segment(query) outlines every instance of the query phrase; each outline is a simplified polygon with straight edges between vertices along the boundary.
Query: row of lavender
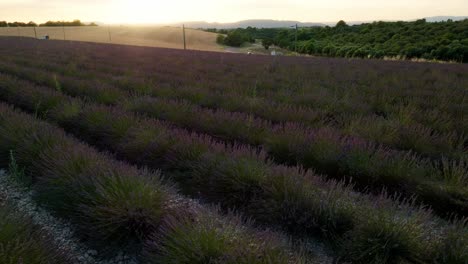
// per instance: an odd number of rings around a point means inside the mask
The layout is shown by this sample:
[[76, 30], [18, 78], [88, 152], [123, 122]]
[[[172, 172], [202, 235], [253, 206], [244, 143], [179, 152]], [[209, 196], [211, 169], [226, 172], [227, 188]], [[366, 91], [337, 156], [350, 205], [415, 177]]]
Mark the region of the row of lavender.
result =
[[[166, 123], [133, 115], [117, 107], [108, 107], [72, 98], [46, 87], [37, 87], [25, 81], [17, 81], [2, 75], [1, 95], [2, 99], [56, 122], [74, 134], [94, 145], [114, 151], [119, 157], [141, 165], [162, 167], [168, 175], [178, 182], [185, 193], [204, 200], [221, 204], [223, 208], [240, 210], [260, 223], [281, 228], [289, 233], [309, 237], [317, 235], [332, 245], [338, 254], [354, 263], [392, 263], [396, 260], [426, 263], [464, 263], [467, 258], [468, 230], [464, 221], [450, 224], [436, 217], [426, 210], [415, 206], [409, 202], [401, 203], [382, 194], [375, 196], [354, 193], [342, 184], [325, 180], [299, 168], [279, 166], [268, 160], [263, 152], [240, 145], [230, 146], [206, 136], [202, 136], [175, 128]], [[59, 151], [55, 151], [58, 160], [70, 157]]]
[[[136, 169], [122, 162], [115, 161], [110, 155], [103, 154], [67, 135], [60, 129], [20, 112], [5, 104], [0, 104], [0, 161], [2, 166], [6, 165], [10, 151], [13, 151], [19, 166], [26, 168], [27, 173], [31, 178], [36, 200], [51, 211], [72, 222], [83, 240], [112, 256], [120, 249], [135, 254], [146, 263], [206, 263], [210, 262], [239, 263], [307, 263], [305, 256], [291, 252], [285, 240], [277, 234], [267, 231], [257, 231], [246, 225], [237, 216], [223, 217], [214, 209], [208, 209], [191, 200], [182, 197], [176, 193], [172, 183], [163, 179], [159, 173]], [[22, 263], [39, 251], [22, 252], [25, 257], [16, 262], [5, 263]], [[60, 263], [59, 259], [39, 259], [44, 263]]]
[[[299, 122], [311, 127], [329, 126], [344, 135], [357, 136], [401, 150], [411, 150], [431, 158], [439, 158], [443, 156], [450, 158], [466, 157], [466, 147], [467, 141], [465, 115], [459, 113], [457, 118], [441, 112], [439, 108], [432, 108], [424, 112], [411, 104], [402, 106], [386, 103], [385, 111], [378, 110], [378, 115], [372, 109], [372, 105], [363, 103], [368, 98], [360, 98], [361, 104], [356, 101], [348, 102], [335, 98], [328, 94], [330, 89], [316, 92], [315, 96], [319, 95], [319, 100], [338, 100], [334, 102], [317, 102], [313, 108], [280, 103], [271, 103], [269, 98], [246, 96], [228, 92], [229, 90], [211, 92], [210, 89], [178, 88], [159, 87], [159, 83], [153, 88], [153, 81], [141, 81], [141, 78], [114, 78], [115, 74], [105, 74], [87, 71], [83, 69], [71, 73], [63, 67], [63, 60], [52, 63], [49, 58], [46, 63], [32, 62], [37, 59], [29, 59], [26, 64], [22, 58], [22, 64], [47, 69], [47, 79], [53, 79], [49, 71], [79, 78], [94, 79], [89, 85], [110, 85], [122, 87], [134, 93], [145, 94], [160, 97], [186, 100], [209, 108], [222, 108], [229, 111], [237, 111], [250, 114], [276, 122]], [[460, 112], [464, 110], [464, 104], [457, 105], [455, 101], [449, 104]], [[382, 102], [391, 102], [397, 100], [380, 95], [378, 100]], [[12, 73], [8, 66], [3, 65], [3, 71]], [[360, 89], [359, 93], [364, 94], [366, 89]], [[64, 78], [56, 77], [59, 83]], [[335, 108], [345, 106], [340, 111]], [[410, 96], [403, 93], [399, 96]], [[357, 89], [353, 92], [357, 94]], [[367, 95], [371, 97], [376, 95]]]
[[[438, 69], [439, 65], [429, 65], [424, 68], [420, 69], [409, 63], [413, 68], [404, 67], [389, 64], [389, 69], [382, 69], [383, 66], [371, 65], [378, 70], [368, 78], [356, 87], [352, 85], [360, 80], [358, 79], [347, 84], [334, 84], [334, 79], [339, 79], [339, 75], [327, 80], [323, 79], [328, 76], [319, 78], [323, 85], [317, 87], [310, 83], [312, 92], [305, 93], [291, 92], [291, 87], [283, 88], [279, 86], [272, 90], [279, 90], [286, 95], [285, 99], [291, 100], [295, 104], [301, 104], [301, 101], [308, 100], [314, 105], [324, 107], [334, 107], [338, 113], [350, 110], [357, 113], [361, 111], [384, 113], [406, 107], [410, 110], [418, 110], [415, 101], [421, 100], [420, 104], [425, 107], [426, 112], [437, 116], [437, 110], [446, 112], [447, 108], [456, 115], [460, 113], [460, 105], [466, 104], [462, 97], [452, 98], [453, 92], [462, 93], [464, 85], [467, 81], [467, 76], [463, 72], [463, 65], [445, 66], [449, 68]], [[105, 71], [117, 74], [125, 83], [126, 77], [135, 76], [131, 83], [137, 85], [139, 81], [148, 81], [151, 85], [152, 80], [159, 85], [164, 84], [171, 84], [177, 87], [188, 86], [185, 82], [177, 81], [179, 77], [175, 72], [166, 72], [168, 67], [178, 66], [177, 61], [184, 59], [192, 59], [179, 56], [172, 64], [160, 65], [153, 61], [153, 71], [146, 74], [139, 72], [134, 73], [132, 69], [139, 69], [144, 68], [144, 64], [138, 64], [136, 59], [125, 61], [125, 65], [117, 62], [115, 58], [117, 54], [113, 56], [114, 60], [105, 61], [115, 64], [102, 66], [97, 63], [107, 57], [92, 56], [84, 53], [79, 57], [60, 58], [62, 70], [68, 72], [76, 72], [78, 67], [82, 70], [90, 69], [96, 73]], [[219, 82], [217, 91], [226, 92], [234, 91], [240, 97], [239, 89], [234, 89], [230, 87], [235, 81], [225, 83]], [[391, 75], [394, 84], [388, 87], [380, 87], [379, 82], [386, 78], [379, 78], [376, 74]], [[202, 86], [203, 88], [210, 87], [206, 83], [210, 80], [198, 80], [188, 87], [192, 88]], [[254, 85], [249, 85], [244, 95], [251, 96]], [[397, 76], [390, 70], [397, 70], [403, 68], [407, 73], [396, 71], [401, 76]], [[364, 63], [360, 68], [372, 71], [376, 71]], [[158, 54], [158, 62], [166, 57], [161, 54]], [[257, 96], [261, 95], [262, 89], [258, 88], [256, 92]], [[354, 78], [366, 78], [362, 73]], [[175, 74], [168, 76], [160, 76], [165, 74]], [[277, 80], [285, 79], [284, 75]], [[268, 89], [264, 89], [265, 92], [272, 92]], [[32, 63], [31, 59], [24, 63]], [[338, 69], [342, 72], [348, 69]], [[411, 79], [408, 73], [414, 75]], [[346, 64], [339, 67], [350, 66]], [[421, 87], [421, 82], [426, 85]], [[174, 80], [173, 84], [169, 80]], [[224, 90], [221, 86], [226, 86]], [[340, 103], [339, 107], [335, 103]], [[443, 129], [444, 125], [439, 125]]]
[[17, 212], [15, 207], [5, 202], [1, 192], [0, 195], [0, 261], [3, 263], [50, 263], [65, 264], [70, 263], [71, 255], [66, 251], [58, 247], [44, 230], [41, 230], [39, 226], [34, 225], [30, 218], [22, 214]]
[[106, 104], [112, 104], [134, 112], [141, 113], [160, 119], [164, 119], [189, 129], [234, 141], [243, 141], [253, 145], [261, 145], [276, 162], [291, 164], [299, 164], [307, 168], [313, 168], [335, 178], [352, 177], [361, 189], [371, 186], [378, 190], [384, 187], [391, 191], [398, 191], [408, 196], [417, 195], [418, 199], [431, 206], [443, 215], [454, 213], [464, 216], [468, 216], [468, 208], [466, 200], [468, 163], [464, 160], [465, 152], [461, 151], [458, 159], [434, 161], [423, 159], [409, 152], [396, 151], [356, 137], [346, 136], [331, 128], [308, 128], [299, 123], [276, 124], [245, 114], [206, 109], [183, 101], [168, 100], [163, 98], [158, 99], [149, 97], [133, 97], [127, 92], [111, 86], [100, 86], [95, 83], [64, 76], [51, 78], [49, 73], [15, 67], [2, 66], [0, 70], [6, 71], [76, 96], [84, 96], [91, 100]]
[[[73, 72], [89, 69], [96, 72], [114, 73], [122, 77], [133, 77], [160, 84], [175, 86], [202, 87], [220, 91], [233, 90], [240, 94], [251, 95], [256, 83], [258, 96], [267, 95], [276, 95], [294, 104], [306, 104], [328, 103], [344, 97], [343, 104], [356, 110], [374, 111], [410, 103], [415, 107], [432, 108], [459, 114], [459, 105], [465, 103], [463, 98], [452, 98], [453, 92], [462, 93], [467, 81], [467, 65], [420, 64], [401, 62], [387, 62], [363, 60], [324, 59], [316, 58], [312, 60], [304, 58], [272, 58], [261, 56], [250, 57], [237, 55], [202, 52], [185, 53], [181, 51], [158, 49], [76, 43], [51, 42], [47, 43], [24, 42], [18, 43], [13, 41], [4, 45], [9, 48], [5, 53], [15, 52], [15, 44], [20, 45], [21, 55], [26, 52], [52, 60], [56, 58], [62, 62], [63, 70]], [[273, 66], [278, 70], [273, 74], [263, 71]], [[262, 84], [269, 81], [268, 85]]]

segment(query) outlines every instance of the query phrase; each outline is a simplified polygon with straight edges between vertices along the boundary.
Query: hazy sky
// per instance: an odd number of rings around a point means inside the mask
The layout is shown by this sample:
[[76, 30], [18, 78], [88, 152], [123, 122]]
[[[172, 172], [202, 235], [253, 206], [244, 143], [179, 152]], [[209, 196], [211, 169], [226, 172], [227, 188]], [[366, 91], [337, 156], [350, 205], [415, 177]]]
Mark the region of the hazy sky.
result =
[[27, 21], [44, 22], [48, 20], [63, 20], [80, 19], [84, 21], [94, 21], [114, 23], [160, 23], [184, 21], [207, 21], [232, 22], [245, 19], [263, 19], [296, 20], [304, 22], [331, 22], [343, 19], [349, 21], [358, 20], [406, 20], [431, 16], [446, 15], [459, 16], [468, 15], [468, 0], [319, 0], [259, 0], [255, 1], [249, 0], [195, 0], [191, 1], [173, 0], [156, 1], [142, 0], [0, 0], [0, 20], [15, 21]]

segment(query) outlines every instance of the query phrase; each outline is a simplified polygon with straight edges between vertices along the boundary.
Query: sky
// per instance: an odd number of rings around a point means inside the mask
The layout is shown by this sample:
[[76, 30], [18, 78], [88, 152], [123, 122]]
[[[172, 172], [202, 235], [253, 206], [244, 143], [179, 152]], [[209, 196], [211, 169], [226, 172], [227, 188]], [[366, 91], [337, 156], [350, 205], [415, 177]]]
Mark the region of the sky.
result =
[[340, 20], [351, 21], [396, 20], [408, 20], [433, 16], [468, 16], [468, 0], [324, 0], [320, 1], [312, 0], [221, 0], [214, 1], [206, 0], [194, 0], [190, 1], [174, 0], [155, 1], [143, 0], [0, 0], [0, 20], [42, 23], [49, 20], [69, 20], [78, 19], [88, 22], [94, 21], [106, 23], [125, 24], [172, 23], [184, 21], [231, 22], [248, 19], [260, 19], [293, 20], [304, 22], [332, 22]]

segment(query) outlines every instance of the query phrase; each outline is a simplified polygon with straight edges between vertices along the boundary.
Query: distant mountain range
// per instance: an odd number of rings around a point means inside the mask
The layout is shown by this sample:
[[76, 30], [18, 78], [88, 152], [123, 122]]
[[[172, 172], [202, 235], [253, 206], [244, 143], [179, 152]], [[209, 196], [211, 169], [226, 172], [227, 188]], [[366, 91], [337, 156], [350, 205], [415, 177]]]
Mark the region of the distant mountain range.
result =
[[[244, 20], [236, 22], [226, 23], [212, 22], [198, 21], [184, 22], [176, 24], [172, 24], [178, 26], [183, 23], [186, 27], [191, 28], [215, 28], [219, 29], [242, 28], [252, 27], [261, 28], [288, 28], [296, 25], [296, 24], [300, 27], [327, 26], [327, 25], [332, 26], [338, 22], [306, 22], [283, 20], [257, 19], [253, 19], [251, 20]], [[451, 19], [454, 21], [468, 19], [468, 16], [437, 16], [433, 17], [428, 17], [425, 19], [429, 22], [436, 22], [445, 21]], [[372, 21], [345, 21], [350, 25], [354, 25], [374, 22]], [[417, 20], [415, 19], [410, 21]]]
[[[327, 22], [304, 22], [289, 20], [258, 19], [252, 19], [250, 20], [244, 20], [236, 22], [223, 23], [217, 22], [195, 21], [181, 22], [177, 23], [165, 24], [156, 23], [152, 24], [137, 24], [141, 26], [173, 26], [180, 27], [183, 23], [188, 28], [204, 29], [211, 28], [223, 29], [242, 28], [252, 27], [261, 28], [285, 28], [294, 27], [296, 24], [300, 27], [312, 27], [317, 26], [321, 27], [326, 26], [334, 26], [339, 21]], [[449, 19], [456, 21], [468, 19], [468, 16], [436, 16], [424, 18], [429, 22], [438, 22], [445, 21]], [[373, 21], [345, 21], [349, 25], [355, 25], [375, 22]], [[106, 25], [106, 23], [94, 21], [101, 26]], [[396, 20], [382, 20], [380, 21], [393, 22], [398, 20]], [[119, 24], [114, 25], [136, 25], [134, 24]], [[406, 21], [415, 21], [416, 19]]]
[[[436, 16], [432, 17], [427, 17], [425, 18], [427, 22], [439, 22], [446, 21], [450, 19], [454, 21], [458, 21], [466, 19], [468, 19], [468, 16]], [[347, 24], [352, 25], [356, 25], [366, 23], [371, 23], [375, 21], [346, 21]], [[390, 22], [395, 22], [399, 20], [383, 20], [381, 21]], [[337, 24], [334, 22], [330, 22], [332, 23], [324, 23], [327, 25], [333, 25]], [[414, 21], [418, 19], [413, 19], [411, 20], [406, 20], [409, 21]]]
[[446, 20], [450, 19], [454, 21], [458, 21], [461, 20], [468, 19], [468, 16], [433, 16], [435, 17], [430, 17], [426, 18], [426, 21], [429, 22], [435, 22], [448, 21]]
[[300, 27], [324, 26], [327, 25], [323, 23], [301, 22], [297, 21], [279, 20], [257, 19], [253, 19], [251, 20], [245, 20], [236, 22], [228, 23], [208, 22], [200, 21], [184, 22], [186, 27], [195, 28], [215, 28], [219, 29], [238, 28], [256, 27], [259, 28], [285, 28], [297, 25]]

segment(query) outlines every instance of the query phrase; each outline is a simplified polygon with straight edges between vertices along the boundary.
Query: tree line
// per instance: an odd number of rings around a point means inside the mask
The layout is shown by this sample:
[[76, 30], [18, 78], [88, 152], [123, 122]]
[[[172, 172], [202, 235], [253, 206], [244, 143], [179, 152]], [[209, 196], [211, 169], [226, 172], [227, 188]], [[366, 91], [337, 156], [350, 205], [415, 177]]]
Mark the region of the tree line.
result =
[[230, 46], [235, 47], [239, 47], [243, 45], [245, 43], [254, 43], [255, 39], [254, 35], [246, 33], [243, 29], [229, 30], [223, 29], [219, 30], [213, 29], [209, 29], [206, 31], [211, 32], [221, 33], [217, 36], [217, 40], [216, 40], [218, 44]]
[[31, 21], [27, 23], [23, 22], [14, 22], [0, 21], [0, 27], [48, 27], [69, 26], [98, 26], [97, 24], [93, 22], [88, 24], [83, 23], [79, 20], [75, 20], [71, 21], [48, 21], [44, 23], [40, 24], [34, 23], [36, 22]]
[[[263, 29], [253, 28], [227, 30], [224, 40], [234, 37], [237, 41], [241, 35], [244, 39], [261, 39], [265, 48], [274, 45], [293, 51], [297, 49], [298, 53], [321, 56], [357, 58], [376, 58], [393, 57], [403, 59], [420, 58], [430, 60], [439, 60], [463, 62], [468, 62], [468, 19], [458, 21], [428, 22], [424, 19], [411, 22], [376, 22], [350, 26], [343, 21], [338, 22], [335, 26], [301, 28], [297, 30], [290, 28]], [[221, 44], [229, 45], [229, 41]]]

